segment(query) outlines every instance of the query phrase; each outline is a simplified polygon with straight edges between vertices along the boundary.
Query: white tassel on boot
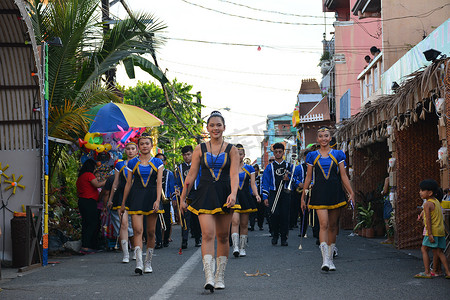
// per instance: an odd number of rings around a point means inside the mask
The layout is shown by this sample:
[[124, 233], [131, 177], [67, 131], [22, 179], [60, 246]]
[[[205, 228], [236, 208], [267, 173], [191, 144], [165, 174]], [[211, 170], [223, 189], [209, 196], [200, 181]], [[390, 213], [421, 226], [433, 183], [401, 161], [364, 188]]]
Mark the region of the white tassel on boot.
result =
[[329, 271], [330, 267], [329, 265], [328, 246], [325, 242], [322, 242], [319, 247], [320, 247], [321, 252], [323, 260], [323, 262], [321, 268], [324, 271]]
[[203, 256], [202, 261], [203, 259], [203, 264], [206, 282], [205, 283], [204, 288], [208, 290], [209, 289], [211, 293], [214, 292], [214, 265], [215, 264], [214, 259], [211, 254], [207, 254]]
[[129, 261], [128, 243], [128, 241], [126, 240], [121, 240], [121, 246], [123, 253], [123, 257], [122, 262], [124, 263], [128, 263]]
[[336, 271], [336, 268], [334, 264], [333, 260], [335, 245], [333, 242], [332, 244], [328, 246], [328, 250], [329, 266], [329, 270], [332, 271]]
[[142, 249], [138, 246], [135, 247], [136, 259], [136, 264], [135, 273], [142, 275], [143, 269], [142, 251]]
[[247, 245], [247, 235], [241, 235], [240, 238], [239, 244], [240, 248], [239, 250], [239, 254], [241, 257], [245, 257], [246, 256], [246, 252], [245, 249]]
[[213, 286], [217, 289], [223, 289], [225, 288], [224, 279], [224, 274], [226, 267], [228, 258], [225, 256], [221, 256], [217, 257], [217, 268], [215, 276], [215, 286]]
[[239, 257], [239, 234], [237, 233], [232, 233], [231, 237], [232, 239], [233, 254], [236, 258]]
[[144, 273], [152, 273], [152, 267], [151, 265], [153, 253], [154, 249], [152, 248], [148, 248], [146, 253], [146, 257], [144, 265]]

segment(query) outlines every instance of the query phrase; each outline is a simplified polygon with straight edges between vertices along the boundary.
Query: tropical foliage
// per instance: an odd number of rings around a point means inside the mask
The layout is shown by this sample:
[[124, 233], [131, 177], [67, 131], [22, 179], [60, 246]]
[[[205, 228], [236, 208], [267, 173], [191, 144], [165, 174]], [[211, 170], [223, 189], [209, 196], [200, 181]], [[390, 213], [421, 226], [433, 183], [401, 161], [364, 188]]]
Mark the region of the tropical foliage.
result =
[[[124, 60], [130, 70], [130, 62], [134, 65], [147, 65], [147, 69], [153, 69], [152, 75], [157, 76], [158, 80], [163, 80], [162, 73], [150, 62], [139, 56], [145, 54], [154, 54], [155, 50], [163, 43], [164, 39], [159, 33], [165, 28], [164, 24], [148, 13], [142, 13], [131, 16], [127, 19], [117, 22], [110, 30], [106, 30], [108, 25], [101, 21], [100, 0], [30, 0], [29, 9], [37, 42], [46, 41], [50, 43], [56, 37], [61, 38], [62, 46], [49, 46], [48, 71], [49, 93], [48, 97], [50, 105], [49, 124], [49, 136], [71, 140], [83, 135], [87, 131], [88, 117], [85, 112], [91, 107], [101, 103], [112, 101], [120, 101], [117, 91], [114, 87], [105, 84], [106, 79], [104, 74]], [[60, 145], [50, 144], [50, 171], [52, 175], [61, 156]]]
[[178, 117], [185, 126], [189, 129], [190, 133], [183, 127], [168, 106], [164, 91], [160, 86], [152, 82], [145, 83], [140, 81], [135, 87], [126, 88], [120, 87], [123, 94], [125, 103], [138, 106], [150, 112], [164, 121], [164, 125], [159, 128], [158, 147], [164, 150], [171, 168], [175, 162], [182, 162], [180, 148], [186, 145], [191, 145], [195, 146], [198, 138], [202, 135], [203, 122], [200, 116], [201, 106], [195, 98], [199, 97], [191, 92], [192, 86], [184, 83], [180, 83], [175, 80], [168, 87], [168, 97], [171, 104]]

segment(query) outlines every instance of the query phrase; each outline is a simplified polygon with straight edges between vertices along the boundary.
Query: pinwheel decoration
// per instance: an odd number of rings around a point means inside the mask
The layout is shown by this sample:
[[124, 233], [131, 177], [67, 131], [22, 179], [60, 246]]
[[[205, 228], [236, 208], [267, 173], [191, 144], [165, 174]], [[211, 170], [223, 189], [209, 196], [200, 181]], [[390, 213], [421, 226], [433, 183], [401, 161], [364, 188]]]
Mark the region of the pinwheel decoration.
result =
[[1, 177], [3, 176], [7, 179], [10, 177], [4, 173], [9, 167], [9, 166], [7, 163], [6, 165], [3, 169], [2, 166], [1, 161], [0, 164], [0, 183], [1, 181]]
[[12, 194], [15, 194], [17, 187], [21, 187], [19, 188], [25, 189], [25, 186], [19, 183], [20, 181], [23, 177], [23, 175], [20, 175], [16, 181], [15, 174], [13, 174], [11, 175], [12, 179], [10, 180], [4, 180], [4, 182], [9, 183], [9, 186], [5, 188], [5, 192], [6, 191], [10, 189], [13, 189]]

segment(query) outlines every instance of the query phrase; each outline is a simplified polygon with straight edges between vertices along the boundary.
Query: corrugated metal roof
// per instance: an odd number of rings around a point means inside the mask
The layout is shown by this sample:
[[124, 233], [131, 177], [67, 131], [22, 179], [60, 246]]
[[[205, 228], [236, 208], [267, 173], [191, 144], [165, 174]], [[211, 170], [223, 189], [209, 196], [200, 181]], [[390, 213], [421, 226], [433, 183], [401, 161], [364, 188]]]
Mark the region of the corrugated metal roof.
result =
[[[39, 84], [41, 76], [37, 61], [39, 57], [30, 18], [26, 9], [27, 1], [19, 0], [1, 0], [0, 5], [0, 150], [23, 150], [39, 148], [41, 136], [41, 113], [33, 112], [33, 108], [41, 107], [41, 89]], [[38, 76], [32, 76], [32, 73], [38, 73]]]

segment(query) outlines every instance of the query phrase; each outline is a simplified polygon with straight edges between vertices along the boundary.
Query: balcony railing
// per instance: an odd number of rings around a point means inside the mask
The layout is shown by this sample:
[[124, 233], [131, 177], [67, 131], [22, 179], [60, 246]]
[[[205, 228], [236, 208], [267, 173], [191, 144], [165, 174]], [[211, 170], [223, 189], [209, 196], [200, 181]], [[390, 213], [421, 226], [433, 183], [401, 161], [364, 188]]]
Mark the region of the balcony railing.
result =
[[299, 123], [307, 123], [312, 122], [323, 121], [324, 119], [324, 115], [322, 114], [311, 114], [313, 115], [300, 116], [300, 120]]
[[382, 56], [382, 52], [376, 56], [370, 64], [359, 74], [357, 78], [360, 82], [361, 100], [361, 105], [365, 104], [369, 101], [375, 96], [381, 95], [381, 75], [383, 72]]

